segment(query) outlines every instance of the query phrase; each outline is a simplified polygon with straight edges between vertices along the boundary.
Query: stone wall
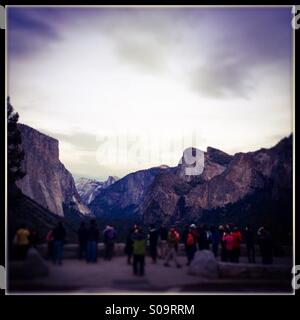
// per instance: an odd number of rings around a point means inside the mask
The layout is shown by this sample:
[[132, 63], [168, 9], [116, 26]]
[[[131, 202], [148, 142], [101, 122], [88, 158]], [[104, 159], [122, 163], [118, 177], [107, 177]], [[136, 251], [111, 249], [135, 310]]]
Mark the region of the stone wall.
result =
[[[64, 258], [67, 259], [77, 259], [78, 257], [78, 244], [65, 244], [64, 247]], [[115, 245], [114, 252], [115, 256], [124, 256], [125, 254], [124, 249], [125, 247], [125, 243], [116, 243]], [[43, 257], [47, 257], [47, 244], [41, 244], [43, 245], [38, 245], [37, 249]], [[99, 242], [98, 247], [98, 257], [102, 257], [104, 253], [104, 244]], [[286, 256], [292, 256], [292, 252], [291, 248], [285, 247], [283, 247], [285, 257]], [[185, 249], [183, 244], [180, 244], [179, 247], [178, 254], [182, 256], [185, 256]], [[241, 245], [241, 256], [246, 256], [247, 254], [245, 245]], [[260, 255], [260, 251], [258, 246], [256, 246], [256, 256], [259, 257]]]

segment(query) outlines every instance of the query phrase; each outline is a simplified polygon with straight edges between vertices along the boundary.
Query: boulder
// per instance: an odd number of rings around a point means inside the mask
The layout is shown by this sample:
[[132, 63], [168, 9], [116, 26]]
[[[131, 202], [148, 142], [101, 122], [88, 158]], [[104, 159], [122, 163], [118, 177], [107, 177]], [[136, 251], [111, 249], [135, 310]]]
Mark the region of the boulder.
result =
[[30, 248], [27, 255], [27, 259], [25, 261], [21, 261], [11, 262], [9, 272], [10, 270], [10, 277], [16, 279], [32, 278], [42, 276], [47, 276], [49, 272], [49, 269], [47, 265], [41, 256], [36, 249], [32, 248]]
[[28, 273], [33, 275], [34, 276], [43, 276], [48, 275], [49, 271], [47, 264], [45, 262], [41, 256], [36, 249], [32, 248], [30, 248], [28, 252], [27, 257], [26, 266], [29, 268]]
[[211, 251], [207, 250], [196, 251], [194, 258], [189, 267], [188, 272], [189, 274], [211, 279], [218, 278], [219, 274], [218, 263], [214, 255]]

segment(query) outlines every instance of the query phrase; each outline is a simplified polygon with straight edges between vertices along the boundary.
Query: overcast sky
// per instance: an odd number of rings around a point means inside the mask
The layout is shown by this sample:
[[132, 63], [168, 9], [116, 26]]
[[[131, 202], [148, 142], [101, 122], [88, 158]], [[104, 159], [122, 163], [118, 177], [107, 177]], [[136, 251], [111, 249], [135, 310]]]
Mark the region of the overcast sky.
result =
[[195, 146], [205, 151], [207, 146], [215, 147], [232, 154], [239, 151], [251, 151], [263, 147], [270, 147], [292, 132], [292, 33], [290, 8], [70, 8], [25, 8], [9, 7], [8, 12], [8, 91], [13, 105], [20, 115], [20, 121], [59, 140], [61, 161], [76, 176], [86, 176], [104, 179], [109, 175], [123, 176], [129, 172], [162, 164], [176, 165], [186, 147]]

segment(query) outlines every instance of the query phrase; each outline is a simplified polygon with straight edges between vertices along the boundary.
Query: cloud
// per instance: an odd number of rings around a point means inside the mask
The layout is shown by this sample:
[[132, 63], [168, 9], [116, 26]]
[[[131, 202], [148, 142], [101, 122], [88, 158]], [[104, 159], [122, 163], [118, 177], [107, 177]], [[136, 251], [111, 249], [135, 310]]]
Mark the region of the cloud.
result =
[[10, 54], [22, 56], [23, 55], [33, 54], [42, 49], [45, 49], [45, 45], [50, 41], [59, 41], [61, 38], [54, 22], [59, 15], [58, 11], [50, 8], [46, 9], [21, 8], [13, 7], [9, 7], [7, 11], [8, 17], [8, 26], [7, 30], [8, 38], [8, 49]]
[[[11, 7], [9, 11], [8, 24], [9, 90], [14, 106], [19, 113], [23, 122], [60, 140], [60, 153], [63, 163], [73, 172], [91, 175], [121, 174], [153, 165], [161, 164], [151, 158], [148, 163], [137, 164], [135, 168], [122, 164], [113, 164], [108, 160], [100, 165], [96, 158], [97, 149], [103, 152], [103, 144], [98, 138], [97, 129], [113, 138], [118, 128], [122, 133], [132, 129], [157, 137], [150, 146], [148, 142], [140, 142], [140, 146], [148, 146], [157, 154], [168, 147], [168, 143], [161, 136], [165, 129], [167, 138], [175, 136], [180, 139], [181, 131], [188, 130], [198, 133], [200, 129], [208, 144], [227, 151], [242, 147], [244, 151], [261, 145], [262, 141], [270, 141], [270, 134], [288, 134], [291, 129], [291, 43], [290, 8], [158, 8], [152, 9], [138, 8], [21, 8]], [[178, 158], [183, 148], [177, 145], [170, 153]], [[117, 147], [110, 145], [110, 152], [117, 153]], [[143, 153], [143, 161], [147, 156]]]
[[148, 40], [144, 39], [135, 39], [137, 40], [130, 39], [126, 39], [126, 41], [118, 41], [115, 49], [116, 53], [122, 62], [135, 67], [143, 71], [154, 72], [158, 71], [162, 71], [166, 65], [165, 56], [162, 51], [159, 49]]
[[180, 27], [182, 28], [186, 23], [184, 22], [178, 25], [174, 21], [178, 20], [181, 16], [173, 10], [167, 10], [163, 13], [161, 10], [134, 9], [132, 10], [121, 10], [117, 13], [112, 14], [109, 19], [103, 21], [102, 26], [104, 31], [112, 43], [114, 49], [114, 53], [120, 60], [123, 64], [134, 67], [144, 72], [158, 72], [165, 71], [168, 67], [168, 59], [174, 54], [176, 46], [181, 37]]
[[[281, 74], [291, 66], [292, 44], [292, 30], [290, 27], [290, 8], [266, 8], [262, 9], [252, 8], [235, 9], [230, 10], [212, 10], [211, 14], [210, 25], [211, 44], [204, 53], [205, 59], [199, 63], [195, 62], [195, 67], [189, 73], [187, 77], [191, 88], [200, 94], [214, 99], [235, 98], [248, 98], [252, 96], [260, 75], [260, 69], [270, 65], [276, 66], [277, 74]], [[221, 38], [217, 31], [222, 28]]]
[[42, 130], [44, 133], [59, 140], [60, 141], [66, 142], [70, 144], [80, 151], [91, 151], [95, 152], [97, 149], [99, 145], [99, 143], [96, 139], [96, 135], [78, 130], [75, 130], [68, 134], [62, 133], [58, 133], [45, 130]]
[[225, 98], [246, 98], [250, 95], [250, 91], [252, 90], [250, 74], [249, 74], [247, 69], [237, 61], [230, 61], [217, 59], [213, 60], [209, 60], [202, 66], [190, 74], [191, 87], [200, 94], [212, 98], [222, 99]]

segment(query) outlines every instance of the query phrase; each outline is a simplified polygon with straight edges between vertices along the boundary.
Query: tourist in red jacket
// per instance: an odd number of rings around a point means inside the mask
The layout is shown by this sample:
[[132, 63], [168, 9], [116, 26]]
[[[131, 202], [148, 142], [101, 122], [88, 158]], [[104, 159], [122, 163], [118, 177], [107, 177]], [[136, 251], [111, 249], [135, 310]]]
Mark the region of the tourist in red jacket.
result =
[[226, 230], [224, 233], [222, 240], [224, 242], [225, 250], [225, 254], [224, 261], [228, 261], [233, 262], [234, 237], [229, 229], [226, 229]]

